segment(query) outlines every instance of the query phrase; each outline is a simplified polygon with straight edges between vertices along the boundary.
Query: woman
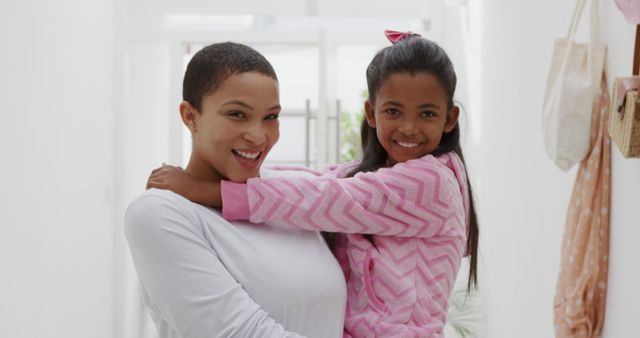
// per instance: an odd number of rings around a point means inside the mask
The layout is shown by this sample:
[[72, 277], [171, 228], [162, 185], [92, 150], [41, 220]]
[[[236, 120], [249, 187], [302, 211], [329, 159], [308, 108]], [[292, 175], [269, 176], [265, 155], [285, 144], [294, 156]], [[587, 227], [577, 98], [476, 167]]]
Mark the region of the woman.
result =
[[[161, 337], [341, 337], [343, 327], [346, 293], [342, 271], [319, 233], [302, 230], [295, 232], [265, 225], [259, 227], [243, 222], [228, 222], [221, 217], [220, 212], [191, 202], [167, 190], [149, 189], [130, 205], [126, 214], [126, 234], [134, 262], [144, 290], [144, 299]], [[186, 172], [199, 179], [218, 182], [223, 179], [241, 183], [252, 177], [277, 175], [273, 172], [260, 171], [260, 166], [279, 136], [277, 117], [280, 111], [277, 77], [268, 61], [256, 51], [246, 46], [228, 42], [208, 46], [194, 55], [186, 70], [183, 87], [183, 102], [179, 105], [182, 120], [192, 133], [192, 153]]]

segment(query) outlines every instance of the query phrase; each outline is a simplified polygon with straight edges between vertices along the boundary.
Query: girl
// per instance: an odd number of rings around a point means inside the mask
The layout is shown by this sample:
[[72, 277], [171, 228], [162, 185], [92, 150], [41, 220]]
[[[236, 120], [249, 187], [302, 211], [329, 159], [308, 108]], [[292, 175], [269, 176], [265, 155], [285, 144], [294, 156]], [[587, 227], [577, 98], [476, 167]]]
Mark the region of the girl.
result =
[[149, 180], [149, 186], [170, 189], [191, 198], [199, 194], [206, 196], [198, 201], [223, 208], [223, 216], [228, 219], [245, 219], [296, 228], [336, 232], [334, 252], [345, 273], [348, 291], [345, 330], [345, 337], [442, 337], [449, 297], [464, 253], [470, 255], [469, 289], [477, 284], [476, 262], [478, 239], [478, 227], [469, 182], [466, 175], [459, 139], [458, 108], [453, 102], [457, 76], [448, 55], [435, 43], [410, 33], [386, 32], [393, 44], [376, 54], [367, 69], [369, 97], [365, 104], [366, 117], [362, 125], [362, 140], [364, 156], [362, 160], [334, 167], [311, 178], [253, 178], [242, 184], [225, 181], [220, 185], [203, 185], [174, 167], [156, 168]]

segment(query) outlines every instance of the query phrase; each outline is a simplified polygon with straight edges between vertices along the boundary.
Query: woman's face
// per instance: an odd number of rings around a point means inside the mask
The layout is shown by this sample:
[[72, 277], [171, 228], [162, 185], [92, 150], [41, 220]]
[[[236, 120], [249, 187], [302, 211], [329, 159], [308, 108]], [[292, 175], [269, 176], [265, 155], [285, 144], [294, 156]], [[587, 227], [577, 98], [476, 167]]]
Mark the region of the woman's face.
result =
[[187, 126], [192, 123], [192, 135], [193, 140], [192, 155], [189, 167], [194, 166], [200, 173], [205, 172], [208, 178], [225, 179], [237, 182], [243, 182], [252, 177], [257, 177], [263, 161], [279, 137], [279, 126], [278, 115], [281, 109], [279, 101], [279, 88], [276, 80], [256, 72], [247, 72], [232, 75], [223, 82], [215, 92], [202, 98], [201, 112], [195, 113], [191, 122], [185, 119], [182, 105], [191, 105], [185, 102], [181, 105], [181, 112]]

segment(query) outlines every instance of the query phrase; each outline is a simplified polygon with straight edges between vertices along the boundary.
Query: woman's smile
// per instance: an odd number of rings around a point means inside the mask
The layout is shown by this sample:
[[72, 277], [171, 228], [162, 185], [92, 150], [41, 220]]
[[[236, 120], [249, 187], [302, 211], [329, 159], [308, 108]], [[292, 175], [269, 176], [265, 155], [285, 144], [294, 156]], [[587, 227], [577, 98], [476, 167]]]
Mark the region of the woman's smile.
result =
[[239, 164], [248, 169], [257, 169], [262, 162], [262, 158], [263, 151], [244, 151], [232, 149], [232, 153], [234, 154], [236, 159], [239, 163]]

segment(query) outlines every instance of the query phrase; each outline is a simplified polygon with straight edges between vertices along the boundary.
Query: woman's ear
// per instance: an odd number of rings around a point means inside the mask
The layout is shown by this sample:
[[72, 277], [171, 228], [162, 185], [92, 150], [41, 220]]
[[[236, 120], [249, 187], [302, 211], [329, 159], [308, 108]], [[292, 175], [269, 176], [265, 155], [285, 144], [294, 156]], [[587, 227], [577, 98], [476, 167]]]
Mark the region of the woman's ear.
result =
[[365, 112], [365, 117], [369, 126], [372, 128], [376, 128], [375, 112], [373, 104], [368, 100], [366, 100], [364, 104]]
[[181, 101], [179, 108], [181, 118], [184, 124], [192, 133], [197, 130], [196, 119], [198, 112], [190, 103], [186, 101]]
[[451, 132], [455, 127], [458, 121], [459, 113], [460, 111], [458, 106], [453, 106], [449, 112], [448, 111], [446, 122], [444, 128], [444, 132], [447, 133]]

